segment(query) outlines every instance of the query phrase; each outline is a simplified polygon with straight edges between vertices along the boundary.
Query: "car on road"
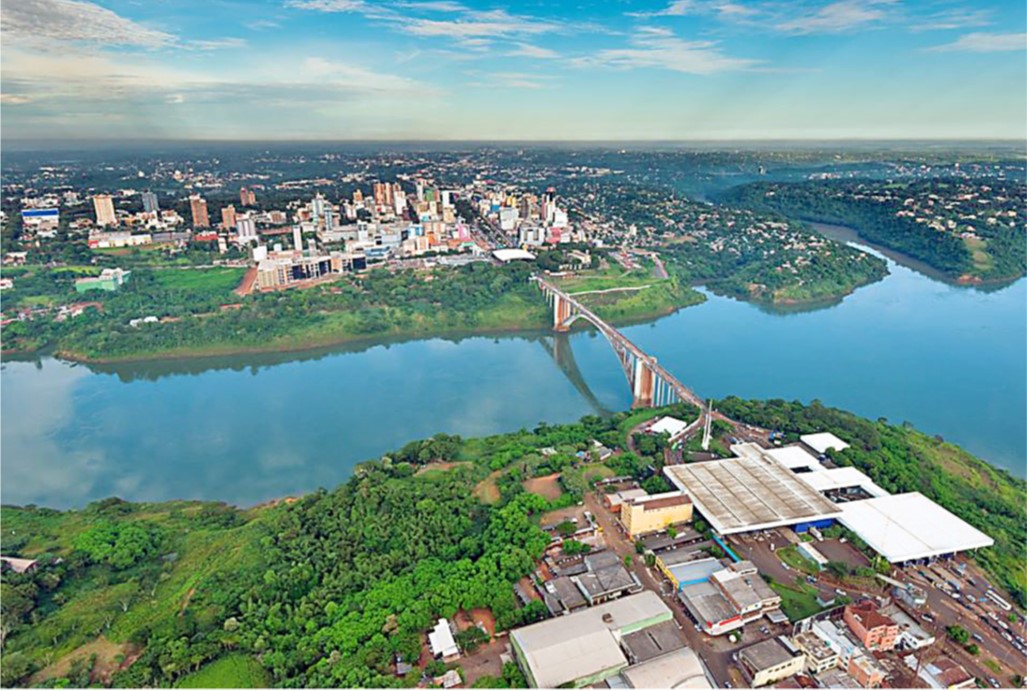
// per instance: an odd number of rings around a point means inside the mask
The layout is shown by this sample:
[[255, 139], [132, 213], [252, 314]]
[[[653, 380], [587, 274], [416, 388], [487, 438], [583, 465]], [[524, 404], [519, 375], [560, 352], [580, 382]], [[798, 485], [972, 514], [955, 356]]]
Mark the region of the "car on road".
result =
[[972, 633], [972, 638], [980, 642], [983, 642], [983, 638], [980, 634], [976, 633]]
[[988, 680], [989, 684], [994, 688], [999, 688], [1000, 686], [999, 682], [994, 678], [989, 676]]

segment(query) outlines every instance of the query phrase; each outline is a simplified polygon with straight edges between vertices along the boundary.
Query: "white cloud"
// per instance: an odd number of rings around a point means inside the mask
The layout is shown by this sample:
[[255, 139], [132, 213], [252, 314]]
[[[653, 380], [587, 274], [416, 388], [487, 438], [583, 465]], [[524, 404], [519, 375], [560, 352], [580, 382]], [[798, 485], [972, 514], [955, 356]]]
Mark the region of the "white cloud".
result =
[[976, 32], [964, 35], [951, 43], [937, 46], [928, 49], [929, 51], [940, 52], [956, 51], [965, 52], [986, 52], [1019, 51], [1027, 50], [1027, 33], [1008, 33], [1004, 34]]
[[525, 57], [541, 59], [552, 59], [559, 58], [560, 54], [553, 50], [525, 43], [518, 43], [516, 49], [507, 53], [508, 57]]
[[26, 104], [32, 102], [31, 98], [18, 94], [0, 93], [0, 104], [17, 105]]
[[75, 0], [9, 0], [0, 4], [0, 19], [5, 37], [20, 42], [46, 43], [54, 40], [157, 48], [172, 44], [176, 38], [170, 34], [149, 28], [92, 3]]
[[228, 37], [228, 38], [209, 40], [196, 40], [190, 41], [185, 44], [186, 47], [199, 50], [214, 50], [226, 48], [240, 48], [245, 47], [249, 44], [245, 39], [241, 38]]
[[886, 18], [887, 14], [881, 6], [891, 4], [888, 0], [841, 0], [825, 6], [814, 12], [808, 12], [792, 19], [779, 23], [776, 28], [785, 32], [801, 34], [826, 33], [839, 33], [874, 23]]
[[530, 17], [512, 15], [501, 9], [481, 11], [466, 11], [459, 18], [446, 20], [409, 17], [400, 18], [398, 24], [399, 28], [409, 34], [428, 37], [444, 37], [465, 39], [507, 37], [529, 34], [539, 34], [556, 30], [559, 26], [554, 23]]
[[701, 14], [714, 15], [722, 19], [737, 20], [747, 18], [758, 13], [754, 8], [726, 0], [674, 0], [662, 10], [651, 12], [628, 12], [628, 16], [643, 18], [660, 17], [676, 17]]
[[362, 0], [287, 0], [286, 6], [292, 8], [333, 13], [352, 12], [358, 12], [367, 9], [367, 4]]
[[922, 21], [910, 27], [914, 31], [944, 30], [963, 29], [976, 26], [983, 26], [991, 23], [992, 11], [980, 9], [953, 9], [927, 16]]
[[650, 67], [691, 74], [708, 74], [753, 68], [762, 62], [757, 60], [730, 57], [722, 53], [714, 41], [686, 41], [679, 38], [666, 28], [644, 27], [630, 38], [631, 48], [601, 50], [593, 56], [575, 59], [571, 63], [580, 66], [606, 66], [618, 68], [629, 68]]

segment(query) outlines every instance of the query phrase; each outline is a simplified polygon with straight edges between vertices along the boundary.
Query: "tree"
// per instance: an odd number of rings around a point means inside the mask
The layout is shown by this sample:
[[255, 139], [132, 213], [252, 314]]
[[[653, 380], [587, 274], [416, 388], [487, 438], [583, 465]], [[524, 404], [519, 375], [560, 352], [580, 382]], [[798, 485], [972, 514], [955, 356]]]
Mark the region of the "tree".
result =
[[965, 645], [969, 642], [970, 636], [969, 631], [958, 625], [953, 625], [946, 628], [948, 636], [955, 642], [961, 645]]

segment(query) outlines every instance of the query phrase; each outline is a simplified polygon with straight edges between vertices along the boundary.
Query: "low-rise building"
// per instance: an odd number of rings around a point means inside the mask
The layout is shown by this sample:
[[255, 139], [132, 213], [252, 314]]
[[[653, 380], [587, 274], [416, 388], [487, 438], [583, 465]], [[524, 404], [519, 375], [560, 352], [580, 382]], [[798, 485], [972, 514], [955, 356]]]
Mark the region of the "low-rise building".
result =
[[629, 667], [630, 662], [620, 643], [625, 636], [674, 619], [671, 610], [652, 591], [644, 591], [571, 614], [513, 630], [510, 634], [510, 643], [516, 659], [530, 685], [537, 688], [580, 687], [595, 684], [618, 675]]
[[621, 519], [627, 532], [633, 537], [666, 529], [670, 525], [689, 521], [692, 517], [692, 504], [687, 494], [680, 491], [673, 491], [634, 499], [624, 502], [621, 509]]
[[783, 636], [765, 640], [743, 649], [738, 654], [738, 659], [753, 688], [769, 685], [802, 672], [805, 666], [805, 654]]
[[615, 513], [620, 513], [622, 507], [624, 502], [649, 496], [645, 489], [637, 488], [632, 488], [615, 492], [604, 496], [604, 502], [609, 509]]
[[971, 688], [976, 685], [976, 679], [963, 667], [950, 658], [942, 656], [922, 666], [918, 676], [932, 688], [941, 689], [956, 689]]
[[820, 674], [829, 670], [834, 669], [838, 666], [839, 656], [837, 652], [830, 647], [820, 638], [811, 632], [807, 631], [795, 635], [792, 640], [795, 646], [806, 654], [806, 670], [813, 674]]
[[709, 581], [710, 577], [715, 573], [723, 569], [721, 562], [715, 558], [709, 557], [704, 551], [685, 548], [679, 548], [664, 552], [656, 556], [656, 566], [668, 579], [676, 590], [680, 591], [683, 587]]
[[751, 562], [741, 561], [730, 565], [711, 574], [708, 580], [683, 586], [679, 589], [679, 598], [689, 613], [708, 635], [723, 635], [780, 608], [781, 597], [764, 582]]
[[617, 554], [611, 551], [606, 551], [596, 554], [591, 554], [584, 558], [588, 572], [572, 578], [576, 583], [589, 605], [593, 606], [624, 595], [641, 592], [642, 585], [634, 574], [627, 569]]
[[867, 650], [889, 651], [894, 649], [899, 633], [899, 627], [892, 619], [880, 613], [877, 605], [868, 599], [845, 606], [844, 612], [844, 621], [852, 632]]
[[428, 635], [429, 647], [433, 656], [438, 659], [448, 662], [459, 658], [460, 654], [459, 648], [456, 643], [450, 623], [447, 619], [443, 618], [438, 620], [437, 625]]
[[899, 628], [899, 634], [896, 641], [896, 647], [901, 650], [917, 650], [931, 645], [936, 641], [935, 636], [926, 630], [914, 619], [893, 604], [881, 609], [881, 613], [892, 619]]
[[879, 665], [873, 657], [862, 654], [853, 657], [850, 661], [846, 671], [862, 688], [875, 688], [880, 687], [886, 676], [886, 672]]
[[126, 271], [120, 268], [106, 268], [101, 271], [100, 276], [76, 279], [75, 284], [76, 292], [81, 293], [91, 290], [97, 290], [114, 291], [129, 280], [132, 271]]

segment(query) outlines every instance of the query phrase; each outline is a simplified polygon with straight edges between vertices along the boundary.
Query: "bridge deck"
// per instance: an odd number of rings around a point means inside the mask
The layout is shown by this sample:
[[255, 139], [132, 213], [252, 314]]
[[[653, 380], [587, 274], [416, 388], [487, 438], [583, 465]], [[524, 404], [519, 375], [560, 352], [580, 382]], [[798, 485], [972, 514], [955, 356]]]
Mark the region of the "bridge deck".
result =
[[702, 421], [707, 412], [705, 401], [671, 374], [651, 356], [647, 354], [632, 342], [617, 329], [609, 324], [573, 297], [539, 276], [532, 277], [545, 289], [557, 295], [571, 305], [579, 316], [593, 324], [611, 343], [616, 342], [638, 359], [643, 361], [649, 369], [667, 384], [671, 386], [680, 399], [692, 403], [700, 408], [700, 416], [696, 424]]

